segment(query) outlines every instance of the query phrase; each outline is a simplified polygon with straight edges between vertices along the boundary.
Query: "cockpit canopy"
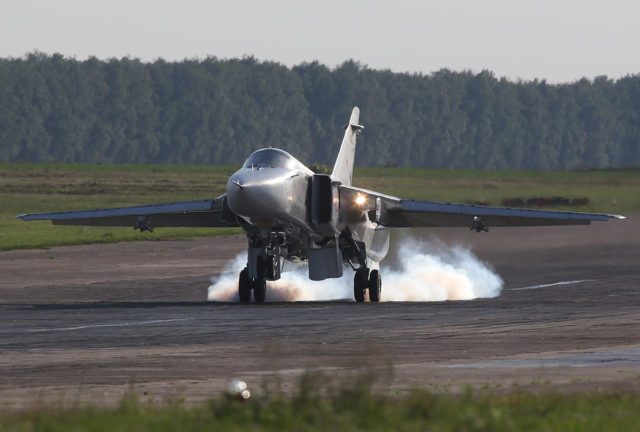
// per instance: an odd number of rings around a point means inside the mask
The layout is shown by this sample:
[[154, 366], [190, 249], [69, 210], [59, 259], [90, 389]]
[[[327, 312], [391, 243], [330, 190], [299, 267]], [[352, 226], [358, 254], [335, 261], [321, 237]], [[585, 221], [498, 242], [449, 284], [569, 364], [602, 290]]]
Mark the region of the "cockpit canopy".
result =
[[244, 164], [242, 168], [279, 168], [294, 169], [297, 164], [297, 160], [292, 156], [283, 150], [272, 148], [268, 148], [259, 150], [251, 154]]

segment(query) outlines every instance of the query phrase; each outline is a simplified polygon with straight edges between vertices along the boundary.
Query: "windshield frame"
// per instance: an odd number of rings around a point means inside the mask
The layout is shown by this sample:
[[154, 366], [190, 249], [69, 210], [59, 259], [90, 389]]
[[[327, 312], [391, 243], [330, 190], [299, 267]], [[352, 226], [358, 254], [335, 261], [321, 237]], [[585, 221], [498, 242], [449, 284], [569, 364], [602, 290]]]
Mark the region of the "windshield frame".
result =
[[256, 151], [249, 156], [242, 166], [244, 168], [258, 169], [265, 168], [279, 168], [294, 169], [296, 165], [296, 159], [288, 153], [282, 150], [274, 148], [265, 148]]

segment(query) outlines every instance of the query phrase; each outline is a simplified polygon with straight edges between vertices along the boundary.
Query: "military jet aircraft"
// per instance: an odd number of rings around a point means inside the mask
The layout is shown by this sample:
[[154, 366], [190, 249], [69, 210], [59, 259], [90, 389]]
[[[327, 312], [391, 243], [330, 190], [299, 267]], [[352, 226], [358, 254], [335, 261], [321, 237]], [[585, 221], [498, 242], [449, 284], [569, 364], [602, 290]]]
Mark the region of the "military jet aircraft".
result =
[[16, 217], [26, 220], [48, 220], [61, 225], [127, 226], [144, 231], [159, 227], [202, 227], [241, 226], [248, 238], [248, 258], [246, 267], [239, 273], [238, 294], [241, 302], [249, 303], [252, 293], [256, 303], [263, 303], [266, 295], [266, 281], [277, 281], [288, 262], [307, 262], [309, 279], [342, 278], [344, 265], [354, 268], [354, 299], [363, 303], [367, 289], [371, 303], [380, 301], [382, 281], [378, 263], [388, 254], [390, 228], [413, 227], [466, 227], [477, 232], [486, 231], [491, 227], [588, 224], [592, 221], [606, 221], [611, 218], [625, 218], [618, 215], [519, 209], [408, 200], [352, 186], [352, 176], [357, 137], [365, 127], [359, 123], [359, 109], [354, 107], [331, 175], [315, 173], [287, 152], [276, 148], [263, 148], [252, 153], [241, 168], [229, 177], [226, 193], [217, 198], [208, 200], [96, 210], [38, 214], [23, 214]]

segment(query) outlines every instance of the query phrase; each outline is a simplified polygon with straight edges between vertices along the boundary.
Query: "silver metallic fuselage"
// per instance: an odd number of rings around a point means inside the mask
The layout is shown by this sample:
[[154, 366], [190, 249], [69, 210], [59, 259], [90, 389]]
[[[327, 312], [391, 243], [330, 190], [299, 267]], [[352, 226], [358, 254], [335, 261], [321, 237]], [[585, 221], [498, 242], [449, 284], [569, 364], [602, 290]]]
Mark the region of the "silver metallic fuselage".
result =
[[306, 230], [311, 230], [307, 216], [307, 206], [308, 180], [313, 172], [298, 168], [292, 170], [284, 168], [260, 167], [258, 168], [242, 168], [232, 175], [227, 184], [227, 203], [232, 211], [247, 221], [263, 230], [284, 228], [291, 223]]
[[376, 263], [383, 259], [388, 249], [388, 232], [369, 219], [368, 213], [351, 199], [341, 202], [338, 186], [342, 183], [327, 175], [316, 174], [285, 151], [273, 148], [257, 150], [248, 158], [243, 167], [231, 175], [227, 184], [226, 203], [246, 232], [249, 240], [248, 272], [251, 278], [263, 274], [260, 266], [271, 256], [297, 261], [308, 260], [310, 278], [315, 280], [342, 276], [342, 264], [357, 261], [366, 264], [366, 258]]

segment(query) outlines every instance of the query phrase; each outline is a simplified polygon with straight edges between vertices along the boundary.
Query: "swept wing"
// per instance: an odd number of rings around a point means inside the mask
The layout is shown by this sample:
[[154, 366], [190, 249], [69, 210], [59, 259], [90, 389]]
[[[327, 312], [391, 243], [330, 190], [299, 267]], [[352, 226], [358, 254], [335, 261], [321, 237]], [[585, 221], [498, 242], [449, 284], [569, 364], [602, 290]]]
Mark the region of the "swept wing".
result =
[[[492, 227], [527, 226], [571, 225], [589, 224], [593, 221], [606, 221], [611, 218], [624, 219], [624, 216], [609, 214], [506, 208], [502, 207], [497, 207], [409, 200], [387, 195], [364, 189], [349, 186], [339, 185], [341, 204], [347, 203], [355, 210], [360, 207], [369, 214], [369, 219], [387, 227], [471, 227], [475, 228]], [[358, 196], [364, 197], [359, 200], [362, 204], [358, 204]]]
[[215, 199], [129, 207], [51, 213], [29, 214], [24, 214], [16, 216], [26, 221], [35, 220], [51, 220], [54, 225], [123, 226], [133, 227], [143, 230], [158, 227], [219, 227], [238, 226], [234, 216], [226, 207], [224, 195]]

